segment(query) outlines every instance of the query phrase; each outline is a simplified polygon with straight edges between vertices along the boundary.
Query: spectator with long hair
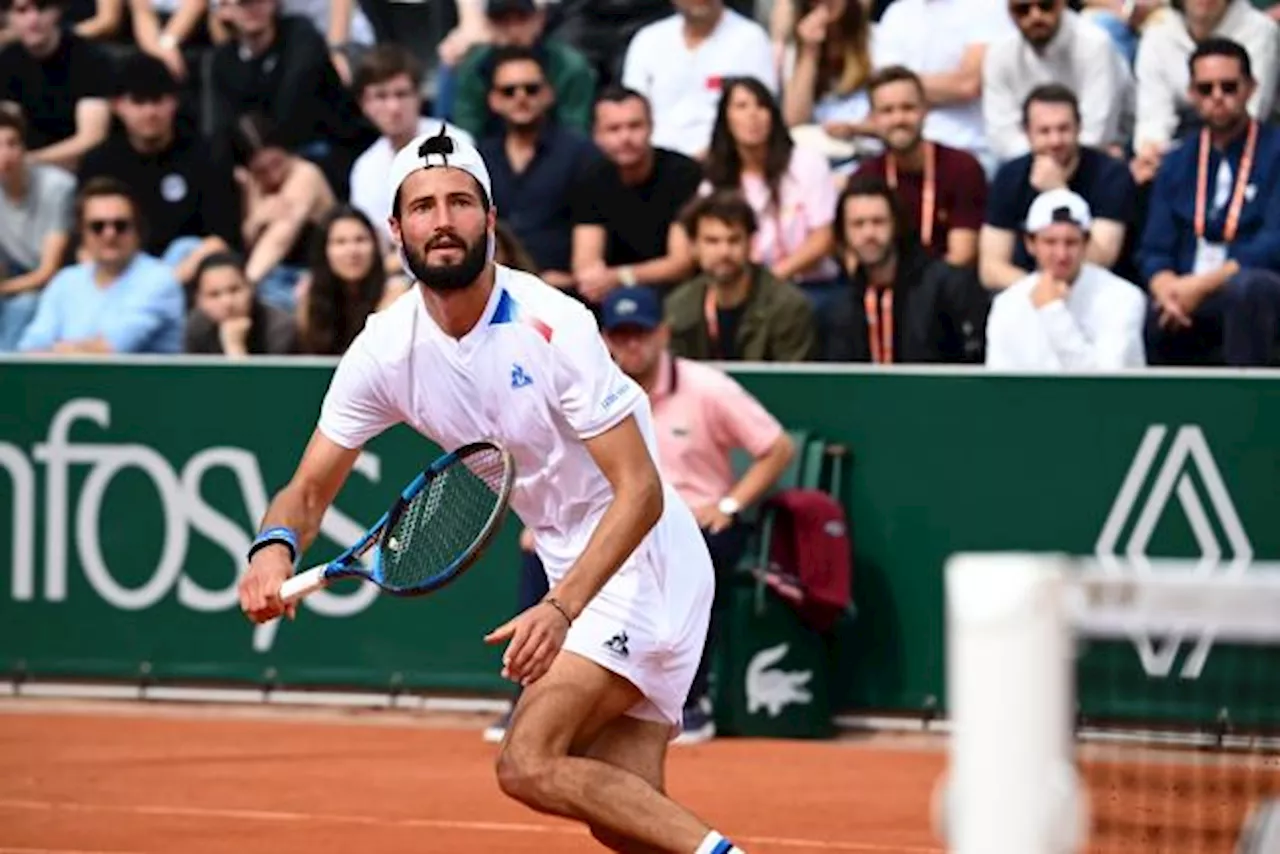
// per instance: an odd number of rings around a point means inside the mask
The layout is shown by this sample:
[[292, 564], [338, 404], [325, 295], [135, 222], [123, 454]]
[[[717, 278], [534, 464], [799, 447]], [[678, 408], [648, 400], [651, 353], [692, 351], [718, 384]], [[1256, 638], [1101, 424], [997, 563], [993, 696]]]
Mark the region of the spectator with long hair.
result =
[[860, 0], [805, 0], [798, 3], [789, 46], [784, 56], [784, 74], [783, 113], [790, 127], [817, 122], [831, 135], [842, 139], [875, 135], [868, 119], [870, 108], [866, 87], [873, 69], [870, 17]]
[[752, 261], [768, 268], [777, 279], [797, 283], [819, 310], [830, 295], [838, 270], [832, 255], [834, 244], [832, 226], [836, 205], [835, 181], [830, 166], [820, 153], [793, 144], [778, 104], [764, 84], [753, 78], [736, 78], [725, 82], [705, 166], [708, 187], [715, 190], [741, 190], [753, 209], [759, 226], [752, 245]]
[[243, 238], [247, 250], [246, 275], [263, 300], [291, 313], [296, 305], [295, 289], [304, 273], [314, 230], [336, 204], [334, 193], [320, 168], [315, 164], [288, 150], [271, 121], [261, 114], [248, 114], [237, 121], [233, 138], [237, 180], [241, 189], [244, 203]]
[[224, 355], [230, 358], [267, 354], [284, 355], [296, 352], [297, 337], [294, 320], [290, 315], [256, 298], [244, 274], [243, 258], [233, 252], [216, 252], [205, 257], [197, 266], [191, 286], [193, 307], [187, 317], [183, 346], [187, 353]]
[[333, 209], [317, 227], [317, 236], [313, 243], [309, 278], [300, 285], [296, 317], [305, 353], [321, 355], [341, 355], [364, 326], [368, 316], [389, 304], [406, 290], [401, 279], [388, 279], [380, 256], [377, 236], [371, 222], [363, 212], [348, 206], [340, 206]]

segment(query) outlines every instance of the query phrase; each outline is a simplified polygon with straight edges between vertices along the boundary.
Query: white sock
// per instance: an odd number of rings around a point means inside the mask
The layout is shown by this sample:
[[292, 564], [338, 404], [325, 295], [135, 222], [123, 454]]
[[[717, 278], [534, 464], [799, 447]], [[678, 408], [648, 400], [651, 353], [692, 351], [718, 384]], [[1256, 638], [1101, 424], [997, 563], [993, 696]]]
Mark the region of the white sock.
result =
[[745, 854], [740, 849], [736, 847], [718, 832], [712, 831], [706, 837], [693, 854]]

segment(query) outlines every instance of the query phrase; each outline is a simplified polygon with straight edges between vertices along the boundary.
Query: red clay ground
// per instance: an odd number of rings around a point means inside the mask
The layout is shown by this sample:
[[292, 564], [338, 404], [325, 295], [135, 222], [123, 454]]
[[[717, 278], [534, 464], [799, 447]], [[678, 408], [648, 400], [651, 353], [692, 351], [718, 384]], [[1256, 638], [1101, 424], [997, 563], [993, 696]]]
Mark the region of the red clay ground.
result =
[[[0, 854], [204, 854], [209, 851], [260, 854], [514, 852], [595, 852], [603, 850], [577, 826], [532, 813], [500, 795], [491, 772], [495, 748], [481, 741], [478, 720], [368, 713], [353, 715], [37, 701], [0, 702]], [[940, 752], [912, 747], [882, 748], [850, 741], [816, 744], [725, 739], [701, 746], [673, 748], [669, 777], [671, 793], [754, 854], [798, 854], [821, 851], [879, 854], [943, 854], [928, 821], [930, 794], [943, 760]]]
[[[433, 714], [37, 700], [0, 700], [0, 854], [344, 854], [602, 852], [578, 826], [532, 813], [500, 795], [491, 772], [495, 748], [479, 738], [484, 718]], [[753, 854], [801, 854], [826, 851], [871, 854], [944, 854], [929, 821], [931, 792], [945, 761], [940, 738], [898, 735], [817, 743], [727, 739], [672, 751], [669, 778], [671, 792]], [[1087, 767], [1097, 828], [1089, 854], [1230, 854], [1244, 809], [1263, 795], [1280, 796], [1280, 760], [1273, 756], [1228, 769], [1221, 758], [1189, 756], [1179, 761], [1109, 764], [1103, 751]]]

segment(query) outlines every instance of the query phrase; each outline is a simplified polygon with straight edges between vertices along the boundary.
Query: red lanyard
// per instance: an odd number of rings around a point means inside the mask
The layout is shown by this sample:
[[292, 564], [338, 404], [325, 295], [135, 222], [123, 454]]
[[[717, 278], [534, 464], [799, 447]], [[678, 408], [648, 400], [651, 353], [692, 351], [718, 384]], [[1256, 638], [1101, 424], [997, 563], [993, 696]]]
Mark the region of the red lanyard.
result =
[[[924, 156], [924, 170], [922, 188], [920, 234], [922, 245], [927, 248], [931, 247], [933, 234], [936, 204], [936, 149], [932, 142], [926, 141], [922, 143]], [[886, 180], [890, 187], [896, 191], [898, 184], [898, 174], [895, 156], [891, 153], [886, 156]]]
[[872, 361], [879, 364], [891, 364], [894, 360], [894, 345], [893, 292], [891, 288], [877, 289], [868, 287], [864, 295], [864, 306], [868, 328], [868, 336]]
[[[1222, 243], [1231, 243], [1235, 237], [1255, 154], [1258, 132], [1258, 123], [1251, 120], [1243, 153], [1241, 158], [1222, 236]], [[1201, 131], [1194, 226], [1197, 238], [1203, 238], [1205, 233], [1209, 153], [1211, 145], [1209, 128], [1205, 128]]]
[[713, 350], [717, 350], [719, 343], [719, 329], [716, 294], [713, 287], [708, 286], [704, 300], [704, 319], [706, 323], [708, 334]]

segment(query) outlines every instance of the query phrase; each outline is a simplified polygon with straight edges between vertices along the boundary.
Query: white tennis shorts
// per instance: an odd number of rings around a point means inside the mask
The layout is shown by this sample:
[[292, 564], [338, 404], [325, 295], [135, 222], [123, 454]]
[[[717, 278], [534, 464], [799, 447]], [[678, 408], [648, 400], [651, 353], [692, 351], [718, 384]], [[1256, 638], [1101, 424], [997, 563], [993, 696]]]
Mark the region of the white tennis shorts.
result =
[[705, 542], [691, 514], [681, 506], [677, 512], [666, 512], [649, 537], [582, 612], [568, 632], [564, 648], [630, 681], [645, 697], [626, 713], [630, 717], [672, 725], [676, 735], [682, 722], [682, 712], [705, 645], [714, 591], [714, 573]]

